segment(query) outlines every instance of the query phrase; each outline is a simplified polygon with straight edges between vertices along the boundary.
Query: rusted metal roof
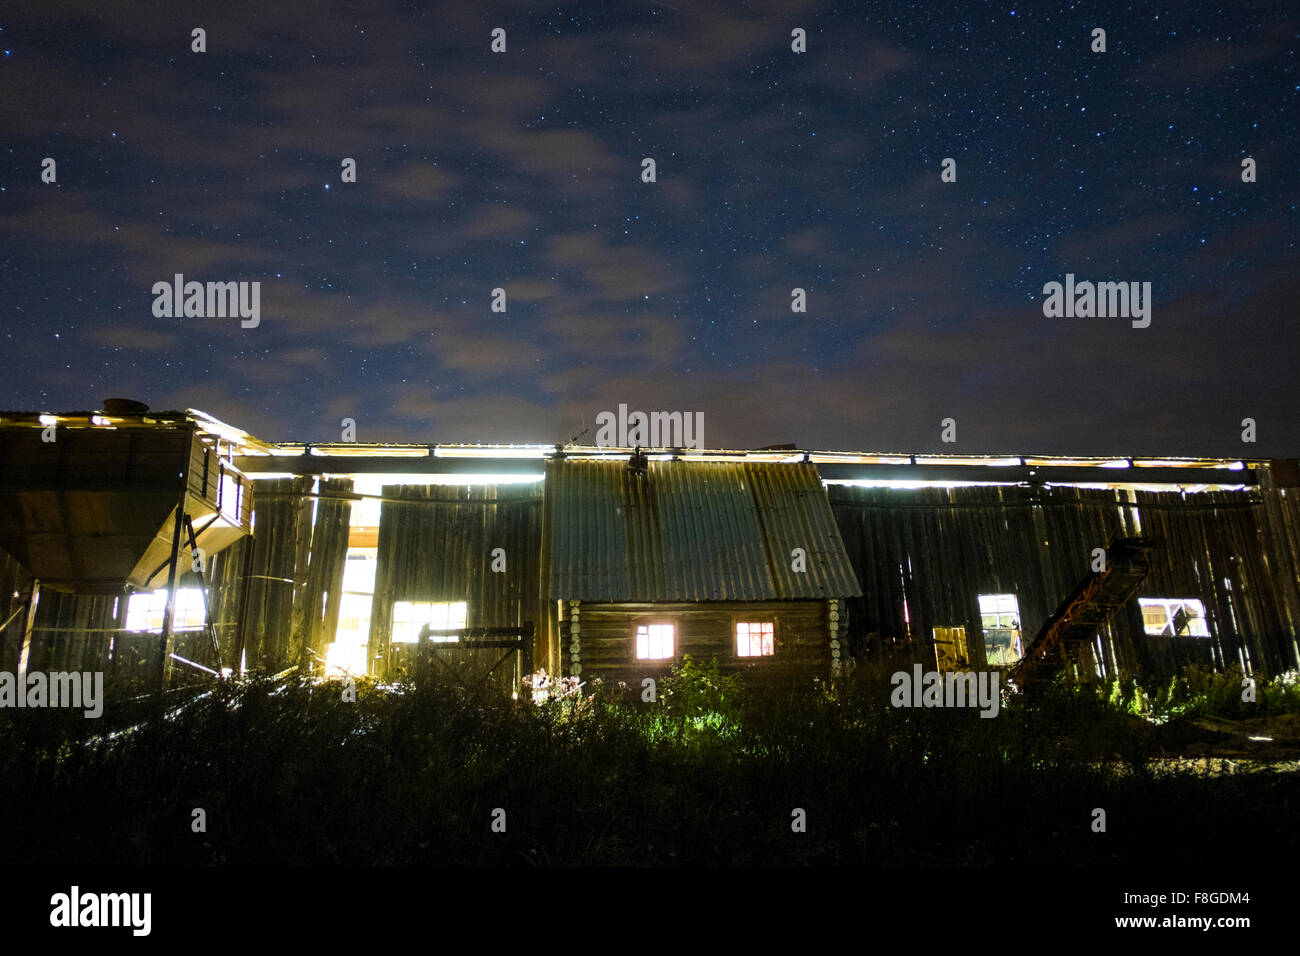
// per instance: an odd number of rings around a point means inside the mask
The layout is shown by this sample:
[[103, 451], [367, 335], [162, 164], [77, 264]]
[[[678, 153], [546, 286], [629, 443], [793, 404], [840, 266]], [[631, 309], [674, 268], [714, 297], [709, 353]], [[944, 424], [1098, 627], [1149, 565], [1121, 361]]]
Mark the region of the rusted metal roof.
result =
[[[808, 463], [649, 461], [645, 475], [632, 474], [625, 461], [555, 460], [548, 462], [545, 496], [550, 553], [550, 599], [622, 602], [642, 601], [779, 600], [857, 597], [861, 592], [815, 466]], [[806, 555], [806, 572], [792, 570], [792, 550], [801, 547]]]

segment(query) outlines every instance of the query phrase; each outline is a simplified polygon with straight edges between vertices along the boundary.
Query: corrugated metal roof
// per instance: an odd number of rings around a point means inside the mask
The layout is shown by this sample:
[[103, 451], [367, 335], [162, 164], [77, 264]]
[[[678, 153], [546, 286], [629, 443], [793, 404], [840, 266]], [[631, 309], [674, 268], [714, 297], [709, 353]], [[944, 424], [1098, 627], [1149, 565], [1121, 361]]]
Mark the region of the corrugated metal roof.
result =
[[[642, 601], [775, 600], [857, 597], [861, 593], [815, 465], [804, 463], [650, 461], [645, 476], [634, 475], [623, 461], [548, 461], [545, 492], [550, 550], [550, 599], [621, 602]], [[806, 573], [791, 570], [791, 551], [798, 546], [806, 551]]]

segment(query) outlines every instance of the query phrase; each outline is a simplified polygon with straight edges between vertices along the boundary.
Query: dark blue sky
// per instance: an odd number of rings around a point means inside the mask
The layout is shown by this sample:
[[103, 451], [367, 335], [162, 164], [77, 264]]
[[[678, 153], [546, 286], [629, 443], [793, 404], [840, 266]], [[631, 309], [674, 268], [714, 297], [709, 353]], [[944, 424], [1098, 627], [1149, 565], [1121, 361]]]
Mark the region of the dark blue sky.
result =
[[[0, 408], [56, 410], [95, 407], [104, 396], [138, 397], [157, 408], [198, 407], [269, 439], [338, 441], [342, 417], [356, 419], [358, 441], [560, 441], [582, 430], [604, 409], [704, 411], [706, 444], [978, 453], [1300, 455], [1297, 203], [1300, 14], [1289, 4], [1127, 4], [643, 3], [401, 3], [7, 3], [0, 12], [0, 346], [6, 361]], [[1042, 286], [1069, 273], [1086, 280], [1152, 282], [1152, 326], [1139, 330], [1122, 318], [1044, 318]], [[261, 325], [245, 330], [236, 318], [155, 318], [151, 285], [179, 273], [201, 281], [260, 281]], [[958, 443], [939, 443], [942, 418], [957, 419]], [[1259, 444], [1240, 442], [1242, 418], [1257, 419]], [[340, 182], [341, 158], [357, 159], [357, 183]], [[791, 313], [791, 288], [807, 289], [808, 312]], [[57, 159], [57, 184], [39, 180], [45, 156]], [[207, 30], [207, 53], [190, 52], [192, 28]], [[1092, 28], [1107, 30], [1107, 53], [1090, 52]], [[807, 54], [790, 51], [793, 28], [807, 30]], [[1240, 181], [1244, 156], [1257, 160], [1258, 182]], [[506, 29], [506, 53], [489, 52], [494, 27]], [[957, 160], [957, 182], [940, 182], [943, 158]], [[507, 290], [507, 313], [490, 311], [494, 287]], [[640, 181], [645, 156], [656, 159], [657, 183]]]

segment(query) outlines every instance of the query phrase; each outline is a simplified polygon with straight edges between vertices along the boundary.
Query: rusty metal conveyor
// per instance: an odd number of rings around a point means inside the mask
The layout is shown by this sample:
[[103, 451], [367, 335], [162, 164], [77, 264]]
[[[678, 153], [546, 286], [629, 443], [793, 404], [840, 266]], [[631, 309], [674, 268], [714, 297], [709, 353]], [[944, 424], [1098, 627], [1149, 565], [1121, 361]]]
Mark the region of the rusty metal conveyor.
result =
[[1031, 680], [1050, 676], [1069, 659], [1074, 659], [1081, 644], [1090, 642], [1118, 610], [1128, 603], [1151, 571], [1151, 553], [1161, 544], [1160, 539], [1151, 537], [1113, 538], [1107, 547], [1104, 570], [1090, 572], [1047, 620], [1030, 644], [1023, 659], [1012, 668], [1008, 676], [1020, 686]]

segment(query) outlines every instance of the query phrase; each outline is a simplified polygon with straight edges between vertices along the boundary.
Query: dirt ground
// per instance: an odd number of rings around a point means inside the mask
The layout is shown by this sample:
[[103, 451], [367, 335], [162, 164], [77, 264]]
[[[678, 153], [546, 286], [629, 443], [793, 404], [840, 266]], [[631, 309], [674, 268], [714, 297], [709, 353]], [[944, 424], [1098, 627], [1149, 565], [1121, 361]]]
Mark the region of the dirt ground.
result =
[[1300, 714], [1284, 714], [1279, 716], [1232, 720], [1217, 718], [1178, 719], [1152, 729], [1152, 756], [1157, 766], [1169, 769], [1190, 769], [1209, 774], [1270, 772], [1289, 773], [1300, 771]]

